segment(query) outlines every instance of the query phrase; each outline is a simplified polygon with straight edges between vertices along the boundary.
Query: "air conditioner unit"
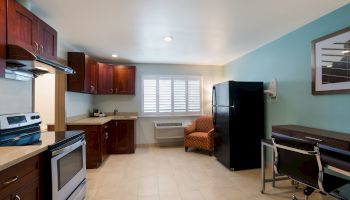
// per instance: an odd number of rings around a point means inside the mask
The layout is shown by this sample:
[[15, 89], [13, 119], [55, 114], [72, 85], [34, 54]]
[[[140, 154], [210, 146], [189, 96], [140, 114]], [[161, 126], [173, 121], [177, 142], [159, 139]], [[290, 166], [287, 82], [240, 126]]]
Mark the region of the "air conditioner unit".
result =
[[184, 128], [190, 124], [191, 124], [191, 121], [176, 121], [172, 122], [160, 121], [155, 121], [154, 124], [154, 135], [156, 140], [160, 146], [169, 146], [182, 145], [184, 140]]

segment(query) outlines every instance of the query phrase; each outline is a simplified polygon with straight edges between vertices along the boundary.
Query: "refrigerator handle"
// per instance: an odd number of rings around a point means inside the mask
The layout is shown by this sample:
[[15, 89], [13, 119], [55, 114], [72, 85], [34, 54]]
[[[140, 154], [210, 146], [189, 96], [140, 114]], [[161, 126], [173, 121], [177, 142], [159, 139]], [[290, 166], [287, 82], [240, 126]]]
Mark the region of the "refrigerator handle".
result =
[[213, 121], [213, 125], [216, 125], [216, 90], [214, 85], [212, 93], [212, 111]]

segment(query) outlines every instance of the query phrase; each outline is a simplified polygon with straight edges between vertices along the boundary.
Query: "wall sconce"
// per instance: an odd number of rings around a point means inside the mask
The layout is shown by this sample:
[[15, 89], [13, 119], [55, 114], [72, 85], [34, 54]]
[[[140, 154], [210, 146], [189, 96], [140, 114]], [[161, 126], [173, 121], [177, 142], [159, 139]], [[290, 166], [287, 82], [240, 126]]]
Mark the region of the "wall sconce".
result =
[[267, 94], [268, 97], [272, 99], [276, 99], [277, 97], [277, 80], [275, 77], [269, 84], [268, 89], [263, 91], [265, 92], [263, 93]]

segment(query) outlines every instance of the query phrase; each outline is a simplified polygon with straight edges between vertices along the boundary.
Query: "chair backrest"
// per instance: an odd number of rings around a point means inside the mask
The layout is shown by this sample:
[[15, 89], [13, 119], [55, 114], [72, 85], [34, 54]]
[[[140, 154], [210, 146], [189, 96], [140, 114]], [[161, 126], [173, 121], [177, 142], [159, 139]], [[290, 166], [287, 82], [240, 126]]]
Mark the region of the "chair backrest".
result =
[[280, 174], [286, 175], [295, 180], [316, 189], [319, 189], [319, 163], [317, 159], [318, 153], [314, 145], [294, 138], [286, 137], [279, 138], [273, 138], [273, 144], [275, 156], [275, 160], [274, 167], [275, 171]]
[[196, 131], [201, 132], [207, 132], [214, 128], [213, 124], [213, 120], [211, 116], [210, 116], [204, 115], [206, 116], [202, 116], [197, 119], [196, 119], [195, 123], [196, 121]]

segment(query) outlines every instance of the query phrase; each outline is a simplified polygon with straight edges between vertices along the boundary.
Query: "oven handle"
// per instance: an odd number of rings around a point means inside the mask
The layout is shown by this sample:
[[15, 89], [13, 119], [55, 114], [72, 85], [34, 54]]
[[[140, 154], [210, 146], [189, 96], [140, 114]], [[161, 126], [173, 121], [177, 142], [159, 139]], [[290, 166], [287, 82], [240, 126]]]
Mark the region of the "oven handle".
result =
[[86, 145], [86, 143], [85, 139], [82, 139], [77, 142], [69, 146], [65, 147], [64, 148], [53, 151], [52, 152], [52, 157], [54, 157], [58, 155], [63, 153], [72, 151], [80, 146]]

